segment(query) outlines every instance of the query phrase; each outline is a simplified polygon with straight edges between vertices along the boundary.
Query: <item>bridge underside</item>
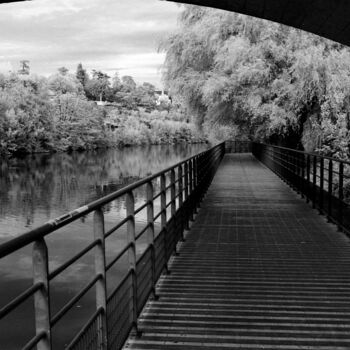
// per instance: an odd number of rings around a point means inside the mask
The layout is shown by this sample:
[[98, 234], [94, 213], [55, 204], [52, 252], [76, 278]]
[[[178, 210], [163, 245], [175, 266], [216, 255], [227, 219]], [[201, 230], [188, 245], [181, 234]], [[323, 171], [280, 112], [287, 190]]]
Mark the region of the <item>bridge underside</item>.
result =
[[169, 1], [217, 8], [265, 19], [280, 23], [307, 31], [333, 40], [346, 45], [350, 45], [350, 2], [345, 0], [249, 0], [169, 0]]
[[175, 350], [214, 349], [278, 349], [291, 350], [350, 349], [350, 243], [346, 236], [340, 233], [275, 175], [248, 154], [238, 155], [226, 154], [221, 164], [193, 225], [172, 264], [170, 274], [162, 276], [158, 285], [159, 300], [149, 302], [140, 318], [140, 328], [143, 333], [142, 337], [128, 341], [127, 348], [140, 350], [149, 349]]

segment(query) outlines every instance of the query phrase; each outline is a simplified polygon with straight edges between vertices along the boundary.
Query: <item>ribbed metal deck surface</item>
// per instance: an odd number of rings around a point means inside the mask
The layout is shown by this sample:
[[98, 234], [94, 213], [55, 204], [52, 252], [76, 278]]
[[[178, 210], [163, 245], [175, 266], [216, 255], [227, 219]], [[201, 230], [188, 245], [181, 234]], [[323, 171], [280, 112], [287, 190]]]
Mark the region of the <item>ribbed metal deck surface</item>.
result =
[[140, 328], [144, 334], [139, 338], [128, 340], [127, 349], [175, 349], [187, 350], [202, 349], [319, 349], [350, 349], [350, 246], [348, 238], [339, 232], [276, 176], [248, 154], [238, 155], [226, 154], [223, 160], [193, 225], [171, 267], [171, 274], [162, 276], [157, 291], [160, 299], [148, 303], [140, 319]]

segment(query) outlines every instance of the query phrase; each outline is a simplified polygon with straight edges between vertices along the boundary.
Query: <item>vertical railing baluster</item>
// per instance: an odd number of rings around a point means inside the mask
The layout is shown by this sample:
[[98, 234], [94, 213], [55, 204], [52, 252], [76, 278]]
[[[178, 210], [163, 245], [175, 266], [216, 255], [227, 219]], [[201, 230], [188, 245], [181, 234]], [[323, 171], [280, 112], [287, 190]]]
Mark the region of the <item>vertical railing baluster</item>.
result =
[[191, 210], [190, 207], [188, 203], [189, 189], [189, 167], [187, 161], [184, 164], [184, 173], [185, 177], [184, 186], [184, 201], [186, 202], [185, 213], [186, 220], [185, 221], [184, 229], [188, 230], [189, 228], [190, 210]]
[[303, 199], [305, 196], [306, 189], [305, 172], [305, 155], [303, 154], [301, 154], [301, 180], [302, 178], [301, 187], [301, 195]]
[[[183, 210], [183, 171], [182, 164], [178, 166], [178, 192], [179, 198], [178, 196], [179, 205], [179, 209]], [[180, 236], [182, 241], [184, 240], [183, 231], [185, 225], [184, 220], [184, 215], [180, 215], [180, 220], [179, 218], [180, 224], [180, 228], [179, 226], [180, 232]]]
[[132, 275], [132, 332], [135, 336], [138, 332], [137, 316], [138, 310], [138, 298], [137, 294], [138, 290], [137, 283], [136, 258], [136, 250], [135, 227], [135, 203], [134, 196], [132, 192], [128, 192], [126, 195], [126, 214], [128, 218], [127, 227], [127, 241], [130, 246], [128, 250], [128, 255], [129, 269]]
[[176, 189], [175, 184], [175, 171], [173, 168], [170, 173], [170, 177], [171, 185], [170, 189], [171, 195], [171, 215], [172, 217], [175, 215], [176, 209], [176, 202], [175, 193]]
[[319, 204], [319, 208], [320, 214], [323, 210], [323, 206], [324, 206], [323, 200], [324, 184], [324, 159], [322, 156], [320, 159], [320, 187]]
[[186, 201], [189, 195], [189, 165], [187, 161], [186, 161], [184, 165], [185, 181], [185, 199]]
[[344, 169], [344, 165], [342, 161], [340, 161], [339, 164], [339, 189], [338, 196], [339, 200], [338, 215], [338, 224], [339, 222], [338, 228], [341, 232], [343, 224], [343, 179]]
[[147, 242], [151, 250], [151, 264], [152, 292], [151, 296], [154, 300], [156, 298], [156, 294], [155, 290], [156, 284], [156, 275], [155, 256], [154, 237], [155, 239], [154, 222], [154, 199], [153, 201], [154, 193], [152, 181], [148, 181], [146, 186], [147, 186], [146, 190], [147, 194], [147, 226], [148, 224], [147, 233]]
[[299, 193], [303, 198], [303, 184], [302, 171], [303, 167], [302, 160], [302, 154], [300, 153], [296, 153], [297, 159], [297, 171], [298, 181]]
[[198, 157], [197, 155], [194, 159], [193, 172], [194, 191], [195, 192], [194, 199], [194, 214], [197, 214], [198, 212], [199, 205], [198, 194], [199, 189], [198, 188], [199, 181], [198, 176]]
[[[171, 218], [172, 216], [174, 230], [171, 232], [173, 233], [172, 237], [167, 237], [172, 240], [172, 245], [174, 245], [174, 249], [175, 254], [177, 249], [176, 245], [176, 241], [175, 244], [174, 243], [175, 237], [174, 232], [176, 232], [177, 224], [175, 215], [176, 211], [176, 194], [175, 175], [175, 170], [173, 169], [172, 168], [170, 173], [171, 183], [170, 187], [171, 197]], [[168, 254], [170, 253], [169, 251]]]
[[163, 239], [164, 245], [164, 267], [167, 273], [169, 272], [168, 268], [167, 259], [168, 255], [167, 242], [167, 231], [166, 227], [167, 221], [167, 208], [166, 197], [167, 199], [166, 192], [166, 178], [164, 172], [160, 177], [160, 183], [161, 195], [160, 199], [161, 203], [161, 230], [163, 231], [164, 237], [164, 241]]
[[313, 188], [312, 203], [312, 207], [315, 208], [316, 206], [316, 195], [317, 177], [317, 156], [313, 156]]
[[198, 174], [197, 167], [198, 159], [196, 156], [193, 160], [193, 186], [195, 190], [196, 187], [198, 182], [197, 180], [198, 176], [197, 172]]
[[328, 167], [328, 221], [331, 221], [332, 213], [332, 205], [333, 187], [333, 164], [332, 160], [329, 160]]
[[306, 200], [308, 204], [310, 200], [310, 175], [311, 163], [310, 156], [311, 155], [307, 154], [307, 170], [306, 168], [307, 175], [306, 173], [307, 179], [307, 193]]
[[194, 171], [193, 164], [193, 160], [190, 160], [189, 163], [189, 193], [191, 197], [190, 210], [190, 217], [189, 217], [192, 222], [194, 219], [193, 215], [194, 213], [194, 200], [192, 195], [194, 183], [193, 185], [193, 169]]
[[39, 334], [44, 331], [46, 335], [43, 339], [40, 340], [37, 346], [37, 350], [51, 350], [51, 336], [50, 313], [50, 303], [49, 299], [50, 297], [48, 275], [48, 251], [46, 243], [44, 239], [36, 240], [33, 245], [32, 257], [33, 265], [33, 284], [41, 284], [41, 288], [34, 293], [34, 302], [35, 322], [36, 334]]
[[94, 212], [93, 220], [94, 224], [94, 239], [99, 241], [95, 249], [95, 274], [101, 276], [96, 283], [96, 305], [97, 309], [102, 308], [101, 325], [101, 332], [98, 332], [98, 345], [97, 350], [106, 350], [108, 346], [107, 321], [107, 303], [106, 280], [106, 276], [105, 245], [105, 239], [104, 216], [101, 208]]

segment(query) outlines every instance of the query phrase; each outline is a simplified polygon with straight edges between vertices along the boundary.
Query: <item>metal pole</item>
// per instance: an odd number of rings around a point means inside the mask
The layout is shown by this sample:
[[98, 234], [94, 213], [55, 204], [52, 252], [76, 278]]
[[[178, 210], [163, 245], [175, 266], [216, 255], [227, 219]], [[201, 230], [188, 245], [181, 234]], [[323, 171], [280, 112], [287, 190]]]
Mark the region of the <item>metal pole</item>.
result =
[[35, 242], [33, 246], [32, 256], [33, 266], [33, 284], [41, 284], [41, 288], [35, 292], [34, 297], [35, 322], [36, 334], [37, 335], [44, 331], [46, 335], [43, 339], [41, 339], [37, 345], [37, 350], [51, 350], [51, 336], [50, 313], [49, 291], [48, 272], [48, 252], [46, 243], [44, 239], [40, 239]]
[[339, 166], [339, 196], [338, 194], [339, 202], [338, 217], [338, 221], [339, 223], [338, 228], [341, 232], [342, 228], [343, 222], [343, 180], [344, 166], [343, 162], [340, 161]]
[[[179, 208], [182, 209], [183, 209], [183, 171], [182, 166], [181, 164], [178, 168], [178, 181], [179, 179], [178, 185], [179, 203]], [[180, 232], [179, 232], [182, 242], [184, 239], [183, 233], [184, 227], [184, 219], [182, 214], [180, 217], [180, 226], [179, 228]]]
[[171, 195], [171, 216], [173, 217], [175, 215], [176, 209], [175, 188], [175, 171], [173, 168], [170, 173], [171, 185], [170, 189]]
[[167, 241], [167, 230], [166, 228], [167, 220], [166, 193], [166, 178], [164, 174], [162, 174], [160, 178], [161, 198], [160, 196], [161, 206], [161, 230], [163, 231], [164, 237], [164, 266], [167, 273], [169, 272], [168, 267], [167, 260], [168, 256]]
[[[190, 207], [188, 203], [189, 189], [189, 167], [187, 162], [185, 162], [184, 166], [185, 182], [184, 180], [185, 194], [185, 203], [186, 201], [185, 224], [184, 229], [188, 230], [189, 228], [189, 222], [190, 212], [187, 212], [187, 209], [190, 209]], [[183, 234], [182, 237], [184, 238]]]
[[100, 275], [101, 277], [96, 283], [96, 305], [97, 309], [102, 308], [103, 312], [102, 311], [101, 321], [102, 319], [101, 330], [98, 334], [98, 343], [97, 345], [99, 350], [103, 350], [107, 349], [108, 344], [107, 335], [107, 303], [106, 280], [106, 272], [105, 268], [106, 264], [105, 257], [105, 239], [104, 235], [105, 231], [104, 226], [104, 216], [101, 208], [95, 211], [93, 216], [94, 228], [94, 239], [100, 241], [95, 248], [95, 271], [96, 275]]
[[320, 188], [319, 205], [319, 209], [321, 213], [323, 210], [323, 201], [324, 183], [324, 159], [322, 156], [320, 159]]
[[310, 198], [310, 167], [311, 169], [310, 155], [307, 155], [307, 167], [306, 171], [307, 183], [307, 188], [306, 199], [307, 203], [309, 202]]
[[333, 193], [332, 195], [333, 189], [333, 164], [332, 160], [329, 160], [328, 169], [328, 221], [330, 221], [332, 216], [332, 199]]
[[[176, 200], [175, 195], [176, 191], [175, 178], [175, 171], [173, 168], [170, 173], [171, 183], [170, 187], [171, 197], [171, 217], [173, 221], [173, 225], [175, 233], [176, 233], [176, 226], [177, 226], [175, 214], [176, 212]], [[176, 244], [176, 243], [175, 241], [174, 248], [175, 254], [177, 249]], [[170, 238], [172, 242], [174, 242], [175, 238], [173, 233], [173, 237]], [[169, 251], [168, 254], [170, 253]]]
[[129, 268], [132, 274], [132, 297], [133, 301], [132, 308], [132, 322], [133, 326], [132, 333], [136, 334], [138, 333], [137, 316], [138, 310], [137, 285], [136, 262], [136, 250], [135, 227], [135, 205], [134, 196], [132, 192], [128, 192], [126, 195], [126, 214], [128, 218], [127, 227], [127, 241], [130, 246], [128, 250], [128, 254]]
[[153, 185], [151, 181], [150, 180], [147, 184], [146, 193], [147, 191], [147, 226], [148, 224], [147, 233], [147, 242], [151, 250], [151, 264], [152, 286], [152, 293], [151, 295], [154, 300], [156, 297], [155, 288], [156, 284], [155, 267], [155, 256], [154, 239], [155, 235], [154, 228], [154, 210], [153, 195], [154, 197]]
[[193, 164], [193, 160], [190, 160], [189, 163], [189, 193], [191, 196], [191, 201], [190, 206], [191, 204], [190, 216], [189, 218], [192, 222], [194, 219], [193, 215], [194, 213], [195, 207], [193, 197], [192, 195], [194, 186], [193, 181], [193, 169], [194, 171]]
[[315, 208], [316, 206], [316, 190], [317, 170], [317, 156], [314, 156], [313, 159], [313, 190], [312, 203], [312, 207]]

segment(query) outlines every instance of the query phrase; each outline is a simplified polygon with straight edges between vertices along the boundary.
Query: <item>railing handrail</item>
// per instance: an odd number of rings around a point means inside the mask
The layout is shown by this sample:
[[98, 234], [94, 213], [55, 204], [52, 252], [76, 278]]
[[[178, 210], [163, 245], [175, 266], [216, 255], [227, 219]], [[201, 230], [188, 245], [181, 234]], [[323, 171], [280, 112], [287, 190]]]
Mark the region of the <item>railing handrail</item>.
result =
[[253, 141], [252, 144], [258, 144], [262, 145], [276, 148], [288, 151], [292, 151], [296, 153], [307, 155], [320, 157], [321, 158], [330, 160], [344, 163], [345, 164], [350, 165], [350, 161], [348, 161], [340, 159], [333, 157], [322, 155], [318, 153], [314, 152], [301, 151], [301, 150], [294, 149], [282, 146], [274, 145], [261, 142], [259, 142]]
[[116, 199], [158, 177], [201, 155], [214, 148], [225, 143], [225, 141], [207, 150], [187, 158], [173, 165], [139, 180], [116, 191], [103, 197], [89, 203], [54, 219], [52, 219], [36, 228], [24, 233], [19, 236], [0, 244], [0, 259], [12, 253], [37, 240], [46, 236], [51, 233], [68, 224], [84, 216]]

